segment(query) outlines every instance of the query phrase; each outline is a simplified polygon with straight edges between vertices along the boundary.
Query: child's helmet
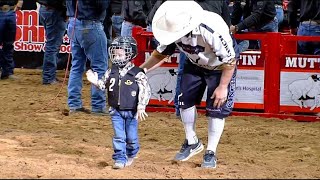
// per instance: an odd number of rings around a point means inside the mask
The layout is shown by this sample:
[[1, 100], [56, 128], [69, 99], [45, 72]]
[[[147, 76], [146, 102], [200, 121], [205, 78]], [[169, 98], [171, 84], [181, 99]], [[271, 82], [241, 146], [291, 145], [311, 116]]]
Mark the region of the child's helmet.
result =
[[[137, 56], [137, 43], [135, 39], [133, 37], [129, 36], [127, 37], [116, 37], [112, 42], [109, 48], [109, 55], [112, 62], [112, 63], [121, 67], [125, 66], [127, 63]], [[120, 49], [124, 50], [122, 52], [122, 56], [118, 53], [121, 53]]]

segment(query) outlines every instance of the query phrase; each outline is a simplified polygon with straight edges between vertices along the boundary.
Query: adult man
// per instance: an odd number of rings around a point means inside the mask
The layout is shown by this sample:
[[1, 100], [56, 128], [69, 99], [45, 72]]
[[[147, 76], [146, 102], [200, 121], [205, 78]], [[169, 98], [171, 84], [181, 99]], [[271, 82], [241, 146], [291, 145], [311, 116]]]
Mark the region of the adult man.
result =
[[[70, 110], [69, 113], [85, 111], [82, 104], [81, 95], [83, 74], [85, 70], [86, 61], [90, 60], [90, 66], [93, 71], [98, 73], [98, 77], [101, 78], [107, 69], [107, 40], [104, 32], [102, 23], [106, 15], [106, 10], [109, 5], [109, 0], [98, 1], [76, 0], [66, 0], [67, 8], [67, 15], [69, 18], [68, 31], [68, 35], [71, 39], [72, 61], [71, 71], [70, 72], [68, 86], [68, 105]], [[105, 93], [92, 85], [91, 90], [91, 113], [101, 115], [106, 114], [106, 100]]]
[[195, 105], [200, 103], [207, 85], [208, 87], [206, 105], [207, 114], [209, 122], [208, 133], [208, 146], [203, 158], [202, 167], [212, 168], [216, 168], [216, 149], [224, 128], [225, 119], [231, 113], [233, 106], [233, 98], [235, 89], [236, 61], [231, 37], [229, 33], [229, 27], [219, 15], [215, 13], [203, 10], [199, 4], [193, 1], [165, 1], [156, 12], [152, 22], [153, 32], [155, 37], [160, 44], [147, 61], [140, 66], [144, 68], [150, 69], [167, 56], [172, 55], [177, 47], [180, 51], [185, 53], [188, 59], [185, 64], [181, 82], [181, 90], [179, 96], [179, 101], [181, 117], [185, 131], [186, 139], [182, 146], [181, 150], [175, 155], [175, 160], [180, 161], [185, 161], [203, 150], [203, 145], [196, 135], [195, 128], [196, 117], [197, 111]]
[[39, 12], [40, 21], [41, 21], [45, 29], [46, 41], [46, 45], [43, 62], [42, 83], [45, 85], [55, 84], [58, 82], [56, 77], [57, 61], [58, 57], [57, 57], [60, 50], [60, 47], [62, 43], [62, 39], [65, 33], [66, 29], [66, 13], [65, 0], [54, 0], [56, 1], [48, 0], [38, 0], [38, 2], [41, 6]]
[[[320, 1], [318, 0], [310, 0], [306, 1], [302, 0], [290, 0], [288, 6], [288, 13], [290, 30], [292, 34], [296, 34], [300, 36], [320, 36]], [[320, 42], [299, 41], [298, 44], [299, 46], [298, 53], [305, 54], [311, 54], [320, 55]], [[300, 16], [301, 17], [297, 18], [297, 12], [299, 8], [300, 10]], [[297, 19], [299, 19], [299, 23], [298, 24]], [[299, 27], [298, 31], [297, 32], [297, 27]]]
[[16, 15], [15, 11], [20, 10], [23, 4], [23, 0], [1, 0], [0, 3], [0, 47], [2, 44], [2, 48], [0, 48], [0, 68], [2, 72], [1, 73], [1, 79], [14, 79], [18, 78], [14, 76], [14, 67], [13, 54], [14, 48], [13, 44], [15, 40], [16, 32]]
[[121, 36], [132, 36], [132, 28], [135, 26], [140, 26], [146, 28], [147, 26], [147, 16], [150, 11], [151, 11], [153, 3], [151, 0], [128, 0], [122, 2], [122, 15], [124, 18], [121, 29]]

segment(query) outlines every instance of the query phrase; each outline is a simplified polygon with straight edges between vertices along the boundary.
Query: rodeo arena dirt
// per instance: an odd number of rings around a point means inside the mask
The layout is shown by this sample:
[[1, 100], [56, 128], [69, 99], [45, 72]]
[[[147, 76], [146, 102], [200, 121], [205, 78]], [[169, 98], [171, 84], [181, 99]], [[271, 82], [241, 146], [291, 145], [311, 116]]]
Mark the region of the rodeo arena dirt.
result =
[[[0, 179], [64, 179], [68, 178], [113, 179], [250, 179], [320, 179], [320, 122], [317, 116], [320, 112], [319, 88], [320, 56], [301, 56], [292, 51], [294, 45], [289, 42], [298, 41], [294, 37], [278, 33], [261, 35], [262, 43], [270, 44], [262, 51], [250, 51], [242, 53], [239, 61], [235, 102], [235, 107], [242, 116], [231, 116], [226, 119], [225, 127], [217, 149], [217, 168], [213, 169], [201, 168], [204, 151], [183, 162], [178, 162], [173, 160], [185, 138], [183, 125], [180, 119], [175, 115], [172, 101], [175, 89], [177, 64], [171, 65], [177, 61], [179, 53], [175, 53], [169, 61], [148, 75], [151, 84], [152, 96], [147, 112], [149, 116], [146, 120], [139, 122], [140, 150], [133, 164], [120, 170], [113, 169], [112, 153], [114, 153], [112, 144], [113, 130], [110, 116], [98, 116], [82, 113], [68, 115], [67, 91], [68, 74], [65, 69], [70, 48], [68, 36], [64, 36], [59, 58], [62, 63], [58, 64], [57, 78], [66, 82], [46, 86], [42, 84], [42, 63], [45, 40], [43, 27], [39, 24], [37, 11], [17, 11], [17, 34], [14, 57], [16, 65], [15, 74], [19, 79], [0, 80]], [[198, 137], [206, 147], [208, 130], [208, 121], [204, 113], [199, 113], [196, 126]], [[84, 75], [82, 97], [84, 107], [90, 110], [90, 83]], [[141, 29], [136, 28], [133, 35], [140, 43], [153, 36]], [[152, 53], [141, 43], [138, 58], [143, 59]], [[291, 41], [280, 45], [283, 49], [280, 54], [275, 44], [282, 43], [291, 38]], [[307, 91], [306, 95], [296, 94], [302, 86]], [[238, 35], [239, 39], [251, 38], [255, 36]], [[280, 116], [280, 114], [293, 114], [298, 116]], [[265, 61], [265, 56], [275, 61]], [[256, 116], [262, 113], [269, 117]]]
[[[44, 108], [57, 94], [61, 85], [43, 86], [41, 83], [41, 70], [17, 69], [15, 74], [22, 78], [14, 81], [0, 81], [0, 133], [0, 178], [142, 178], [194, 178], [198, 179], [213, 178], [303, 178], [308, 179], [320, 177], [320, 143], [320, 122], [300, 122], [289, 120], [280, 120], [275, 118], [245, 117], [228, 117], [218, 150], [218, 165], [216, 169], [202, 169], [200, 165], [202, 158], [201, 153], [186, 162], [177, 163], [172, 160], [184, 139], [182, 122], [171, 112], [149, 112], [149, 117], [139, 124], [139, 132], [141, 143], [141, 149], [136, 160], [132, 166], [119, 170], [112, 170], [112, 134], [111, 119], [107, 116], [99, 117], [88, 114], [66, 115], [67, 108], [66, 101], [66, 87], [50, 106]], [[197, 131], [201, 140], [207, 142], [206, 136], [207, 132], [207, 119], [200, 113], [197, 125]], [[90, 102], [90, 87], [89, 82], [85, 81], [83, 94], [84, 106], [89, 108]], [[60, 71], [57, 78], [63, 79], [64, 71]]]

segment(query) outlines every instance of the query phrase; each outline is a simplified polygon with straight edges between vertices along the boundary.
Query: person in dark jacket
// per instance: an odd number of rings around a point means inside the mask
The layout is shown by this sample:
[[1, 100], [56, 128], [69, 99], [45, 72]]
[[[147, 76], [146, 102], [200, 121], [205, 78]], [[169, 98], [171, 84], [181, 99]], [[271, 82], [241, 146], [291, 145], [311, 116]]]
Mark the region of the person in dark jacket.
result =
[[113, 156], [114, 164], [113, 169], [121, 169], [126, 166], [130, 166], [140, 149], [138, 134], [138, 119], [143, 120], [147, 117], [145, 110], [151, 96], [151, 92], [147, 77], [143, 70], [143, 69], [137, 67], [131, 62], [137, 54], [137, 43], [134, 38], [129, 36], [130, 37], [116, 37], [109, 48], [110, 58], [113, 64], [112, 68], [108, 69], [103, 77], [99, 80], [97, 73], [89, 69], [86, 74], [88, 81], [102, 90], [106, 90], [108, 93], [108, 103], [110, 107], [109, 111], [111, 116], [112, 124], [114, 132], [113, 143], [114, 152]]
[[[230, 30], [233, 34], [237, 32], [239, 32], [246, 29], [250, 29], [251, 31], [260, 32], [277, 32], [278, 30], [278, 21], [276, 18], [276, 14], [275, 3], [274, 1], [266, 0], [246, 0], [244, 8], [241, 7], [241, 0], [236, 0], [234, 4], [234, 10], [231, 17], [233, 24], [230, 28]], [[242, 14], [243, 16], [243, 21], [240, 21]]]
[[[260, 32], [278, 32], [278, 21], [276, 17], [276, 10], [274, 1], [266, 0], [245, 0], [245, 3], [241, 0], [235, 0], [233, 10], [231, 14], [231, 20], [232, 24], [230, 28], [231, 33], [235, 34], [243, 31]], [[250, 47], [248, 39], [243, 41], [239, 42], [239, 46], [240, 52], [244, 51], [249, 47], [256, 49], [260, 49], [260, 42], [254, 40], [250, 42]]]
[[0, 50], [0, 63], [1, 75], [1, 79], [17, 79], [17, 78], [14, 74], [14, 68], [15, 66], [13, 58], [13, 54], [14, 48], [13, 44], [15, 40], [16, 34], [16, 15], [15, 11], [21, 9], [23, 4], [23, 0], [1, 0], [0, 3], [0, 45], [2, 45], [2, 48]]
[[38, 2], [41, 6], [39, 12], [39, 17], [42, 24], [44, 26], [46, 39], [46, 47], [45, 49], [43, 62], [42, 83], [45, 85], [49, 85], [58, 83], [58, 79], [56, 77], [57, 64], [58, 56], [63, 39], [66, 29], [66, 11], [65, 0], [54, 0], [56, 1], [48, 0], [38, 0]]
[[[320, 1], [318, 0], [290, 0], [288, 6], [288, 11], [290, 31], [292, 34], [296, 34], [300, 36], [320, 36]], [[320, 42], [299, 41], [298, 43], [299, 47], [298, 49], [298, 53], [305, 54], [311, 54], [320, 55]], [[299, 8], [300, 10], [300, 15], [298, 19], [298, 17], [297, 12]], [[299, 27], [298, 31], [297, 32], [297, 27]]]
[[154, 3], [153, 1], [149, 0], [142, 0], [138, 1], [134, 0], [123, 1], [122, 4], [122, 15], [124, 19], [121, 30], [121, 36], [132, 36], [132, 28], [135, 26], [140, 26], [144, 28], [147, 28], [147, 19], [148, 15], [151, 10]]
[[24, 0], [21, 10], [36, 10], [37, 8], [37, 3], [36, 5], [37, 0]]
[[121, 30], [123, 19], [122, 15], [121, 17], [122, 1], [120, 0], [110, 0], [110, 5], [108, 9], [107, 10], [107, 14], [105, 19], [103, 23], [105, 32], [108, 40], [108, 47], [112, 40], [113, 38], [121, 35]]
[[[82, 79], [85, 69], [86, 61], [90, 61], [90, 68], [97, 72], [100, 79], [103, 76], [108, 66], [107, 41], [102, 22], [103, 22], [106, 16], [106, 11], [110, 2], [109, 0], [98, 1], [78, 0], [66, 0], [67, 10], [67, 16], [69, 17], [68, 30], [67, 30], [70, 40], [72, 56], [72, 63], [69, 77], [68, 88], [68, 98], [69, 114], [80, 112], [87, 112], [87, 110], [83, 108], [82, 99], [81, 101]], [[97, 115], [106, 115], [106, 99], [104, 91], [102, 91], [94, 86], [92, 86], [91, 93], [91, 113]]]

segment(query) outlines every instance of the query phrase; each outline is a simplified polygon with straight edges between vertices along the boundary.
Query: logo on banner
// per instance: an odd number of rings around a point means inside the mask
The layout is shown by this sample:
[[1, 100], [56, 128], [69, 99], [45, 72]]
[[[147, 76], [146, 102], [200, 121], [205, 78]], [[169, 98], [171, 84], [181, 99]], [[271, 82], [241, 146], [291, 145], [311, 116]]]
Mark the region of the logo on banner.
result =
[[310, 107], [310, 110], [320, 107], [320, 74], [313, 74], [306, 79], [302, 79], [293, 81], [288, 87], [292, 95], [291, 97], [292, 101], [299, 105], [300, 108], [306, 108]]
[[[17, 51], [38, 52], [44, 52], [45, 50], [45, 31], [44, 27], [40, 24], [39, 16], [39, 12], [35, 10], [24, 10], [22, 11], [16, 11], [17, 17], [16, 37], [16, 41], [14, 43], [14, 50]], [[63, 43], [60, 48], [60, 53], [70, 53], [69, 37], [66, 34], [63, 38]]]

